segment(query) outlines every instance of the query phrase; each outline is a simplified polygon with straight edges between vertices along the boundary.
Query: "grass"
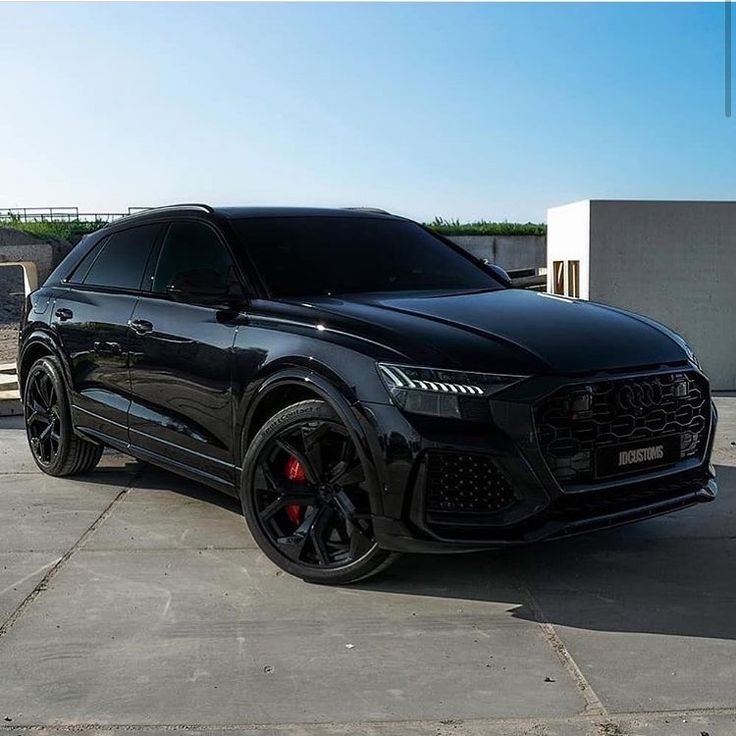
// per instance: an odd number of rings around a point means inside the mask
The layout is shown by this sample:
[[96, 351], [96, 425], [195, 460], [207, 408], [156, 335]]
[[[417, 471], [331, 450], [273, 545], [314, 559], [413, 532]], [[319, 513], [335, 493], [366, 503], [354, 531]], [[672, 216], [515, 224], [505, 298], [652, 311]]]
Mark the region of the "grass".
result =
[[87, 234], [95, 231], [107, 224], [105, 220], [44, 220], [24, 221], [15, 215], [5, 216], [0, 215], [0, 226], [14, 229], [42, 238], [56, 238], [67, 241], [76, 236]]
[[425, 224], [431, 229], [444, 235], [533, 235], [542, 236], [546, 235], [546, 225], [542, 223], [525, 223], [482, 221], [462, 223], [458, 220], [447, 220], [438, 216], [431, 222]]

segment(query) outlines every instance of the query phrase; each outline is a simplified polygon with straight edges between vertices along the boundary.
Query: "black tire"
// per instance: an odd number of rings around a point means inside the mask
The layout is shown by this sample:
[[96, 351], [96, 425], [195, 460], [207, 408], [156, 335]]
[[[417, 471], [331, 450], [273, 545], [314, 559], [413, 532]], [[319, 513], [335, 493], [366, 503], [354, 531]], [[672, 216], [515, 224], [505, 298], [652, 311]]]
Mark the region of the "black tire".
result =
[[23, 401], [26, 432], [30, 449], [37, 466], [46, 474], [54, 476], [69, 476], [88, 472], [96, 466], [103, 452], [103, 447], [80, 437], [73, 430], [68, 399], [59, 363], [55, 357], [48, 356], [39, 359], [32, 366], [25, 381]]
[[246, 522], [259, 547], [280, 568], [309, 582], [335, 585], [352, 583], [376, 574], [386, 568], [398, 555], [379, 548], [375, 541], [364, 464], [348, 431], [328, 404], [319, 400], [305, 400], [279, 411], [256, 434], [245, 455], [241, 480], [241, 498]]

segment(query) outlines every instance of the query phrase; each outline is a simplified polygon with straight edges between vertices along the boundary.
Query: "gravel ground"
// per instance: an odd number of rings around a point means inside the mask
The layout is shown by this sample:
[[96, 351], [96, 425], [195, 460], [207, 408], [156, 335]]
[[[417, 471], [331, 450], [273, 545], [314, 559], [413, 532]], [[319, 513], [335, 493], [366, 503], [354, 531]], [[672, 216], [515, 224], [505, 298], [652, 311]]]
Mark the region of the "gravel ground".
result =
[[17, 348], [17, 337], [22, 303], [23, 281], [21, 267], [5, 267], [0, 269], [0, 362], [7, 362], [15, 359]]
[[16, 326], [12, 325], [0, 325], [0, 363], [15, 361], [17, 352], [18, 330]]

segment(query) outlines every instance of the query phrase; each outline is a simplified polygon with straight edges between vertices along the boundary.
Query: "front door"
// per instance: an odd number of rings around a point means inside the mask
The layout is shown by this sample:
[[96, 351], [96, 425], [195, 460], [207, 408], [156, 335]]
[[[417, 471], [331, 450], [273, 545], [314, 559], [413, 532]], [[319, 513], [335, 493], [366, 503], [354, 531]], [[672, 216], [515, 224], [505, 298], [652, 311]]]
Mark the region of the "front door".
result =
[[227, 284], [236, 278], [230, 254], [217, 233], [205, 222], [172, 222], [165, 236], [149, 294], [141, 296], [135, 307], [131, 322], [131, 381], [133, 398], [129, 411], [130, 443], [208, 481], [214, 481], [231, 489], [234, 483], [232, 393], [231, 378], [232, 350], [236, 329], [227, 310], [199, 304], [172, 300], [169, 289], [179, 275], [202, 270], [214, 272]]
[[128, 363], [128, 321], [132, 316], [148, 259], [160, 228], [156, 225], [147, 225], [119, 231], [100, 241], [81, 262], [70, 278], [68, 290], [55, 300], [52, 315], [52, 328], [56, 330], [63, 350], [67, 357], [71, 375], [71, 402], [75, 425], [112, 438], [124, 443], [128, 442], [127, 415], [130, 399], [130, 387]]

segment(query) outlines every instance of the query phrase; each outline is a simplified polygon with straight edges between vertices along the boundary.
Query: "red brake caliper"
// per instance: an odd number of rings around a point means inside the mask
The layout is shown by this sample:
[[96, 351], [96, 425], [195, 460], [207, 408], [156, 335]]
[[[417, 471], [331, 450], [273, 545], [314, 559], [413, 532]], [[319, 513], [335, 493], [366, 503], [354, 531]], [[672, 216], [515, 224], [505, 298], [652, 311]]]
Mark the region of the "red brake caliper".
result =
[[[297, 458], [292, 456], [288, 460], [285, 467], [285, 475], [288, 480], [297, 483], [304, 483], [306, 479], [306, 475], [303, 467], [300, 463]], [[288, 517], [297, 527], [302, 521], [302, 507], [298, 505], [290, 505], [285, 508]]]

